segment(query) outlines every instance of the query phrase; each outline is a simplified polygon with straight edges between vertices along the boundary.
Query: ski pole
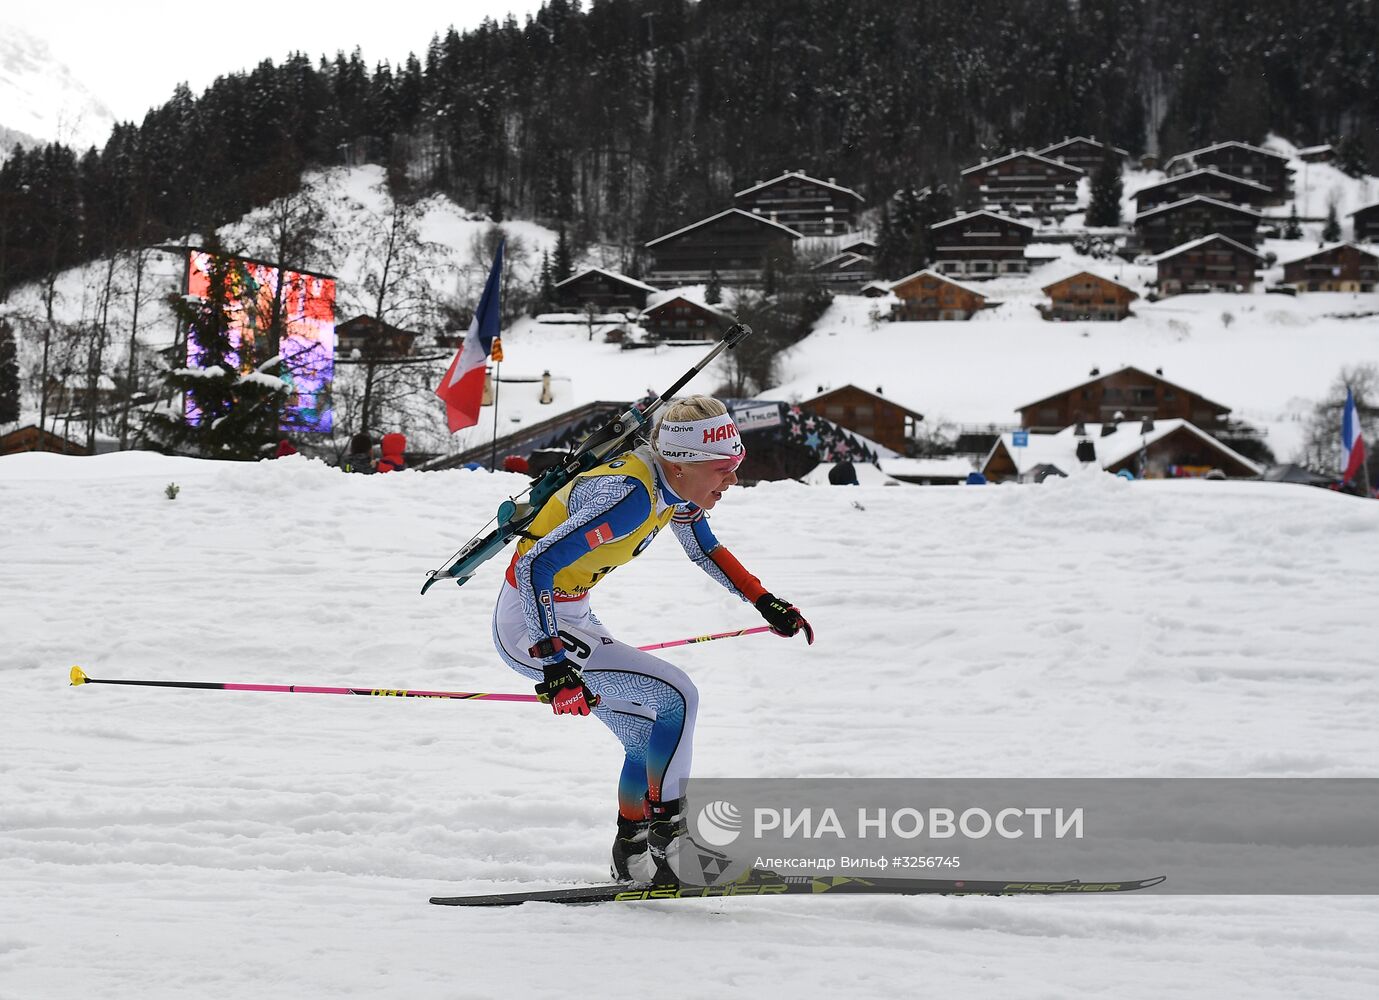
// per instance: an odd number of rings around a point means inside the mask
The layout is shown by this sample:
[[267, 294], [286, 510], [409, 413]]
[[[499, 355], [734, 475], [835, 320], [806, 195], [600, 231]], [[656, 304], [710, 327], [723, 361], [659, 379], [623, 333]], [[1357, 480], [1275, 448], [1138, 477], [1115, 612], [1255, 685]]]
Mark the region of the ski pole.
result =
[[[78, 666], [72, 666], [69, 676], [72, 687], [87, 684], [104, 684], [211, 690], [247, 691], [260, 692], [381, 696], [517, 702], [539, 702], [535, 694], [480, 692], [464, 692], [298, 685], [116, 679], [92, 678]], [[675, 640], [638, 647], [644, 651], [698, 643], [770, 631], [769, 625]]]
[[760, 626], [751, 628], [687, 638], [636, 647], [642, 651], [648, 651], [685, 645], [770, 631], [770, 626]]

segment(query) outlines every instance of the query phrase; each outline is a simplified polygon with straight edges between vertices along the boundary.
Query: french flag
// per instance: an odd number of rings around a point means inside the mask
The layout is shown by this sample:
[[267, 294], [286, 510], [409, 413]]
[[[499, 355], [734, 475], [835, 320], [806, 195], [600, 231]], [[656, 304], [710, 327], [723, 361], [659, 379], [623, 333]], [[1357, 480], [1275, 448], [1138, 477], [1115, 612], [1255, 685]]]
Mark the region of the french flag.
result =
[[1342, 458], [1342, 481], [1346, 483], [1354, 481], [1364, 467], [1366, 453], [1357, 409], [1352, 391], [1348, 388], [1341, 430]]
[[493, 343], [500, 333], [500, 301], [504, 243], [500, 242], [479, 303], [460, 349], [435, 393], [445, 402], [448, 426], [451, 433], [478, 423], [487, 363]]

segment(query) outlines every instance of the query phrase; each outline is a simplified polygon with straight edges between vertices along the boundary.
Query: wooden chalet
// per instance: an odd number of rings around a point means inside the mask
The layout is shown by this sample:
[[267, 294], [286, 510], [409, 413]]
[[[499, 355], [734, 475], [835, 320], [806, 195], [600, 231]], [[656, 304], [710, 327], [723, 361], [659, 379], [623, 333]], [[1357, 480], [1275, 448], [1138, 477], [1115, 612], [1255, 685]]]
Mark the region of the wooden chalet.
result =
[[654, 339], [682, 341], [695, 340], [716, 340], [734, 321], [731, 315], [706, 304], [695, 301], [683, 295], [674, 295], [643, 311], [640, 318], [640, 323]]
[[1200, 237], [1219, 233], [1243, 244], [1254, 246], [1258, 240], [1257, 231], [1262, 216], [1259, 212], [1246, 206], [1237, 205], [1200, 195], [1194, 195], [1180, 201], [1156, 207], [1137, 214], [1134, 223], [1143, 249], [1152, 254], [1158, 254]]
[[951, 277], [929, 269], [924, 269], [891, 283], [889, 291], [901, 300], [891, 313], [890, 319], [897, 321], [921, 321], [966, 320], [986, 306], [987, 296], [968, 285]]
[[648, 277], [651, 283], [666, 287], [707, 282], [715, 270], [722, 283], [732, 285], [761, 285], [768, 262], [783, 268], [793, 259], [793, 245], [802, 235], [787, 226], [739, 209], [730, 209], [645, 243], [653, 258]]
[[1379, 244], [1379, 202], [1358, 209], [1350, 215], [1353, 220], [1353, 238], [1355, 242], [1361, 242]]
[[791, 171], [735, 193], [734, 204], [736, 208], [780, 223], [805, 236], [831, 236], [853, 230], [858, 211], [864, 202], [862, 196], [852, 189], [838, 185], [834, 177], [824, 181], [799, 171]]
[[417, 334], [397, 327], [367, 315], [359, 315], [336, 326], [336, 356], [349, 358], [356, 349], [363, 358], [401, 358], [411, 355]]
[[984, 210], [960, 215], [930, 226], [934, 248], [934, 269], [946, 275], [970, 278], [989, 278], [1001, 274], [1026, 274], [1030, 268], [1024, 252], [1034, 232], [1034, 226], [993, 212]]
[[555, 284], [557, 302], [566, 308], [582, 309], [590, 304], [604, 311], [622, 310], [639, 311], [645, 308], [649, 296], [660, 291], [653, 286], [619, 273], [599, 268], [588, 268]]
[[1166, 420], [1129, 420], [1068, 426], [1054, 434], [1029, 434], [1025, 446], [1015, 446], [1012, 432], [1003, 433], [992, 447], [980, 469], [990, 482], [1039, 481], [1051, 475], [1065, 476], [1088, 470], [1116, 474], [1126, 471], [1136, 478], [1201, 478], [1216, 472], [1231, 478], [1256, 478], [1264, 469], [1189, 421], [1175, 418]]
[[875, 279], [876, 275], [874, 263], [870, 256], [849, 252], [843, 252], [823, 261], [811, 268], [811, 272], [825, 285], [832, 290], [838, 292], [855, 294], [865, 285]]
[[917, 435], [919, 423], [923, 421], [923, 415], [876, 393], [849, 384], [840, 388], [825, 392], [799, 404], [801, 408], [903, 455], [907, 453], [908, 444]]
[[1230, 408], [1184, 388], [1163, 378], [1161, 371], [1150, 373], [1133, 366], [1125, 366], [1116, 371], [1095, 375], [1082, 383], [1018, 407], [1021, 427], [1040, 433], [1050, 433], [1071, 425], [1085, 422], [1104, 423], [1113, 421], [1118, 412], [1126, 419], [1139, 421], [1147, 417], [1159, 420], [1178, 418], [1190, 421], [1199, 427], [1214, 431], [1225, 427]]
[[1270, 204], [1275, 196], [1269, 187], [1256, 181], [1231, 176], [1209, 167], [1170, 176], [1167, 180], [1139, 190], [1132, 197], [1136, 204], [1138, 212], [1179, 201], [1194, 195], [1202, 195], [1226, 202], [1256, 207]]
[[1115, 155], [1122, 164], [1130, 156], [1126, 150], [1097, 141], [1094, 137], [1065, 137], [1065, 139], [1037, 151], [1040, 156], [1060, 161], [1079, 168], [1090, 177], [1099, 168], [1108, 149]]
[[1250, 247], [1220, 234], [1214, 233], [1170, 249], [1152, 258], [1151, 262], [1158, 266], [1157, 285], [1160, 295], [1171, 295], [1187, 292], [1249, 292], [1256, 279], [1256, 271], [1266, 266], [1263, 256]]
[[1171, 175], [1185, 173], [1210, 166], [1228, 175], [1258, 182], [1270, 188], [1274, 196], [1271, 204], [1284, 204], [1292, 195], [1292, 180], [1288, 157], [1283, 154], [1239, 141], [1225, 141], [1179, 154], [1169, 159], [1164, 165], [1165, 172]]
[[1299, 258], [1284, 263], [1284, 284], [1304, 292], [1330, 291], [1353, 292], [1372, 292], [1379, 280], [1379, 256], [1352, 243], [1341, 243], [1325, 247]]
[[15, 429], [0, 436], [0, 456], [36, 451], [61, 454], [84, 456], [91, 455], [90, 451], [84, 446], [46, 429], [30, 424]]
[[838, 250], [842, 253], [855, 253], [863, 256], [874, 257], [877, 250], [877, 245], [875, 241], [868, 238], [849, 239]]
[[1114, 280], [1086, 271], [1080, 271], [1044, 287], [1042, 291], [1050, 297], [1050, 304], [1039, 308], [1045, 320], [1073, 320], [1120, 321], [1129, 316], [1129, 303], [1139, 297], [1136, 292]]
[[1078, 183], [1085, 173], [1081, 168], [1029, 151], [1016, 152], [966, 168], [961, 173], [965, 202], [970, 208], [1004, 212], [1009, 214], [1045, 217], [1065, 215], [1075, 209]]

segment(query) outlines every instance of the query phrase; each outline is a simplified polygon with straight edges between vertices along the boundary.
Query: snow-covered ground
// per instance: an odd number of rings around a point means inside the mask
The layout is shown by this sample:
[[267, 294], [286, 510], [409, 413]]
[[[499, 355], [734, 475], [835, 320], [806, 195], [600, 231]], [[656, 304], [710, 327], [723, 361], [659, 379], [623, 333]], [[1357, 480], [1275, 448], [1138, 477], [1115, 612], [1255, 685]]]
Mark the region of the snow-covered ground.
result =
[[[778, 898], [486, 912], [429, 907], [427, 895], [598, 879], [611, 837], [619, 747], [596, 720], [553, 718], [540, 706], [66, 685], [71, 664], [99, 677], [525, 691], [490, 648], [488, 619], [505, 560], [493, 559], [470, 585], [417, 596], [422, 576], [484, 522], [521, 477], [459, 471], [354, 478], [302, 457], [238, 466], [131, 453], [84, 460], [32, 454], [0, 458], [0, 676], [5, 688], [0, 736], [0, 998], [370, 997], [761, 996], [1370, 998], [1379, 990], [1379, 901], [1372, 897]], [[1092, 474], [1033, 487], [836, 488], [784, 483], [731, 492], [713, 516], [717, 535], [774, 590], [802, 606], [819, 634], [814, 647], [760, 635], [671, 651], [702, 691], [695, 771], [702, 776], [1316, 776], [1376, 776], [1373, 567], [1379, 560], [1379, 504], [1305, 487], [1259, 483], [1126, 481]], [[601, 584], [594, 598], [603, 621], [629, 641], [650, 642], [756, 622], [756, 618], [663, 542]]]

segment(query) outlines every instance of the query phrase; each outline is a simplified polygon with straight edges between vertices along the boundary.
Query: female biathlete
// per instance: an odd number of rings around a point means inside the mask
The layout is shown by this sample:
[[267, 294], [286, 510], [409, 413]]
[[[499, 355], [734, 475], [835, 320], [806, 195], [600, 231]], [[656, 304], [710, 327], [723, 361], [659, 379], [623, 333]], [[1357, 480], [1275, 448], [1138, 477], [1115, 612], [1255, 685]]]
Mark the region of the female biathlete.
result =
[[736, 471], [745, 454], [738, 431], [722, 401], [696, 394], [671, 404], [646, 444], [576, 477], [545, 504], [518, 545], [496, 604], [493, 625], [495, 645], [509, 666], [537, 683], [536, 690], [557, 715], [595, 715], [619, 737], [626, 754], [618, 789], [619, 813], [610, 869], [615, 880], [679, 883], [671, 862], [674, 840], [685, 835], [682, 794], [690, 771], [698, 697], [692, 680], [678, 667], [615, 639], [591, 611], [588, 592], [601, 578], [641, 553], [668, 523], [692, 561], [740, 598], [753, 604], [777, 635], [791, 637], [802, 630], [811, 644], [814, 631], [796, 607], [771, 595], [713, 536], [705, 516], [737, 480]]

